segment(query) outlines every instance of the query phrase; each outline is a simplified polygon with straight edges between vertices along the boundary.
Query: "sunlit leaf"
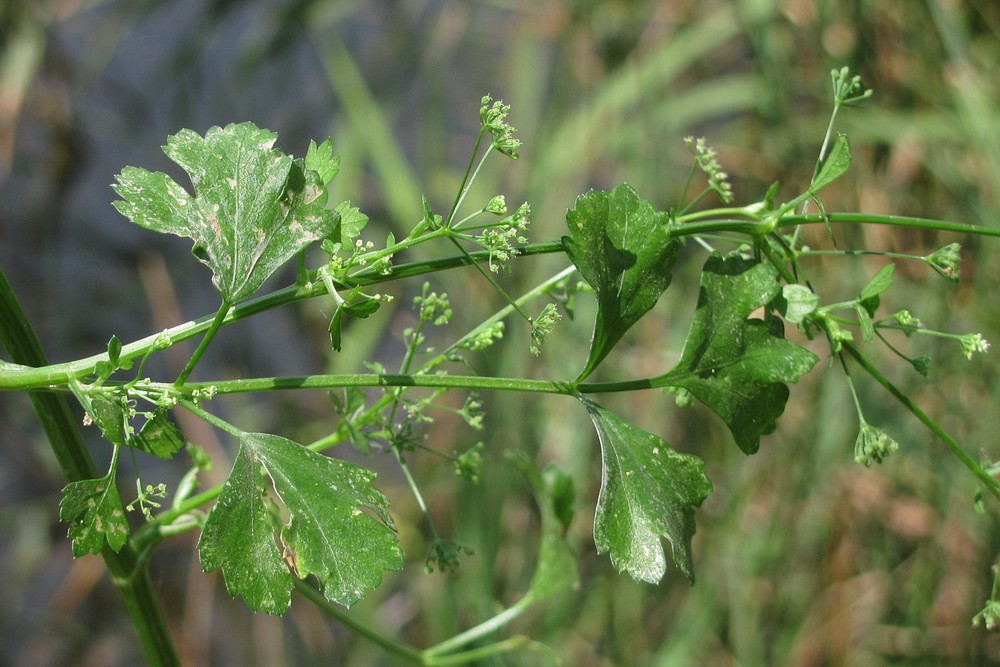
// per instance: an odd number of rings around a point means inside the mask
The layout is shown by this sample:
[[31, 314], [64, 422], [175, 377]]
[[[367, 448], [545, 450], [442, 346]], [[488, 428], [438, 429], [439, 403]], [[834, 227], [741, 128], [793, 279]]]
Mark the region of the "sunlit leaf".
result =
[[598, 310], [589, 357], [578, 379], [586, 378], [612, 349], [630, 327], [652, 308], [671, 280], [671, 272], [682, 242], [668, 235], [666, 214], [655, 212], [651, 204], [640, 198], [630, 186], [622, 184], [609, 193], [593, 190], [577, 199], [575, 207], [567, 212], [567, 224], [571, 235], [562, 239], [569, 256], [598, 296]]
[[700, 294], [694, 319], [677, 366], [659, 380], [664, 384], [684, 388], [723, 419], [729, 427], [739, 447], [747, 454], [757, 452], [761, 435], [773, 432], [789, 395], [786, 383], [795, 381], [813, 367], [819, 358], [813, 353], [785, 339], [762, 320], [748, 318], [752, 312], [770, 302], [781, 290], [776, 270], [768, 264], [749, 261], [736, 256], [725, 258], [713, 254], [703, 268]]
[[[324, 456], [282, 437], [267, 434], [245, 433], [231, 474], [207, 520], [198, 546], [203, 568], [207, 571], [222, 568], [229, 594], [243, 596], [250, 608], [280, 615], [288, 608], [292, 584], [291, 566], [298, 577], [315, 575], [328, 599], [348, 606], [359, 600], [367, 590], [380, 584], [383, 570], [402, 568], [402, 554], [388, 510], [386, 498], [370, 484], [376, 474], [352, 464]], [[278, 546], [263, 494], [264, 488], [258, 471], [263, 467], [290, 519], [281, 529], [282, 548]]]
[[712, 491], [711, 483], [704, 473], [704, 462], [699, 458], [674, 451], [667, 442], [655, 435], [631, 425], [594, 403], [583, 399], [595, 426], [601, 443], [603, 470], [602, 483], [594, 522], [594, 538], [598, 553], [610, 553], [613, 565], [620, 571], [626, 571], [635, 579], [655, 583], [665, 575], [666, 563], [660, 537], [666, 537], [672, 548], [674, 562], [690, 581], [695, 581], [690, 543], [695, 531], [694, 511]]
[[311, 154], [309, 164], [321, 170], [324, 175], [272, 147], [278, 135], [247, 122], [211, 128], [204, 137], [186, 129], [168, 138], [164, 152], [187, 172], [194, 186], [194, 197], [165, 174], [127, 166], [116, 178], [115, 192], [122, 198], [113, 205], [134, 223], [153, 230], [188, 237], [194, 241], [193, 253], [213, 271], [213, 282], [226, 301], [232, 303], [252, 295], [277, 268], [309, 244], [334, 232], [339, 214], [325, 208], [327, 192], [323, 178], [332, 172], [332, 158], [318, 149]]
[[339, 230], [340, 234], [337, 240], [345, 245], [349, 243], [354, 239], [358, 237], [369, 221], [368, 216], [363, 213], [356, 207], [352, 207], [349, 201], [345, 201], [338, 205], [335, 210], [340, 216]]
[[319, 182], [323, 187], [329, 184], [339, 171], [340, 165], [340, 156], [333, 153], [332, 139], [328, 139], [318, 145], [311, 140], [304, 161], [305, 171], [315, 171], [319, 178]]

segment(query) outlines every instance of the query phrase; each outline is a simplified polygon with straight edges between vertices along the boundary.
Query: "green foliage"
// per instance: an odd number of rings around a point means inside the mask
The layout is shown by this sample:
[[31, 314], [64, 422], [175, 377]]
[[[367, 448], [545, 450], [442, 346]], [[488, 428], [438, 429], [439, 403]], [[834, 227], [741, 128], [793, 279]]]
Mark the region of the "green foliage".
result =
[[163, 151], [187, 172], [194, 186], [194, 198], [166, 174], [128, 166], [116, 178], [115, 192], [122, 198], [114, 206], [132, 222], [152, 230], [192, 238], [195, 256], [212, 269], [214, 284], [226, 303], [235, 303], [255, 293], [265, 280], [300, 249], [335, 232], [338, 216], [326, 208], [326, 186], [337, 170], [339, 161], [333, 158], [327, 141], [308, 155], [308, 166], [272, 148], [278, 135], [247, 123], [211, 128], [204, 137], [186, 129], [170, 137]]
[[[70, 538], [74, 557], [99, 553], [106, 542], [113, 551], [120, 551], [128, 539], [129, 529], [115, 481], [115, 463], [106, 475], [100, 478], [71, 482], [63, 489], [59, 509], [59, 519], [69, 524], [68, 534]], [[118, 451], [116, 447], [114, 460], [116, 463]]]
[[574, 207], [567, 214], [568, 237], [563, 237], [563, 243], [569, 256], [598, 296], [598, 310], [589, 356], [577, 380], [585, 379], [607, 355], [629, 328], [654, 306], [660, 295], [670, 284], [673, 265], [682, 244], [680, 240], [670, 236], [665, 213], [655, 211], [650, 203], [641, 199], [629, 185], [621, 184], [611, 192], [592, 191], [578, 198]]
[[130, 444], [140, 450], [145, 451], [163, 459], [169, 459], [177, 452], [185, 447], [186, 441], [180, 430], [169, 418], [164, 408], [157, 408], [146, 421], [136, 435], [131, 439]]
[[736, 255], [725, 257], [713, 255], [703, 267], [697, 310], [680, 358], [675, 368], [657, 379], [661, 385], [683, 388], [722, 418], [730, 428], [738, 446], [748, 455], [758, 451], [761, 436], [773, 432], [790, 393], [785, 383], [793, 382], [813, 368], [818, 359], [815, 354], [783, 338], [780, 330], [759, 319], [748, 319], [749, 314], [773, 301], [781, 290], [777, 272], [770, 264], [748, 260]]
[[695, 582], [690, 543], [695, 531], [694, 511], [712, 491], [712, 486], [704, 472], [704, 462], [696, 457], [675, 452], [663, 439], [631, 425], [589, 400], [583, 400], [596, 428], [601, 443], [603, 471], [601, 488], [594, 525], [594, 539], [599, 553], [610, 553], [612, 562], [620, 571], [625, 571], [638, 580], [656, 583], [664, 576], [666, 565], [660, 537], [665, 536], [671, 544], [674, 562], [690, 581]]
[[[476, 147], [447, 217], [434, 214], [426, 196], [412, 230], [385, 234], [385, 245], [361, 238], [369, 219], [349, 202], [327, 207], [327, 188], [341, 167], [330, 140], [311, 144], [301, 160], [274, 149], [276, 134], [247, 123], [212, 129], [203, 137], [186, 129], [169, 138], [164, 151], [190, 175], [194, 196], [164, 174], [127, 166], [117, 177], [118, 210], [139, 226], [192, 238], [196, 257], [209, 266], [224, 303], [215, 316], [173, 327], [167, 334], [124, 346], [114, 335], [101, 356], [40, 369], [0, 361], [0, 388], [70, 390], [115, 452], [107, 475], [66, 485], [60, 507], [76, 556], [134, 546], [144, 554], [168, 535], [201, 528], [198, 553], [205, 571], [221, 570], [227, 590], [256, 611], [283, 614], [296, 589], [333, 617], [331, 602], [349, 607], [382, 582], [383, 572], [403, 568], [404, 558], [386, 496], [374, 487], [375, 472], [319, 452], [348, 439], [363, 457], [385, 453], [394, 458], [427, 526], [426, 570], [453, 573], [474, 550], [440, 530], [409, 461], [430, 454], [447, 462], [462, 483], [482, 484], [484, 467], [493, 465], [485, 440], [437, 450], [428, 434], [436, 413], [448, 413], [457, 427], [482, 431], [486, 418], [478, 392], [453, 402], [450, 393], [498, 390], [555, 394], [582, 402], [595, 427], [601, 450], [601, 471], [593, 528], [595, 550], [638, 581], [657, 583], [666, 573], [665, 537], [675, 564], [693, 584], [695, 513], [713, 489], [701, 457], [677, 452], [662, 438], [597, 404], [589, 394], [661, 388], [672, 392], [679, 406], [698, 400], [721, 418], [744, 454], [755, 454], [784, 411], [792, 385], [817, 365], [819, 355], [785, 338], [785, 321], [811, 339], [821, 332], [841, 366], [859, 418], [854, 458], [865, 466], [884, 461], [899, 445], [882, 430], [867, 423], [848, 363], [851, 358], [945, 443], [974, 474], [985, 491], [1000, 499], [1000, 483], [880, 373], [853, 343], [856, 330], [865, 344], [881, 343], [926, 376], [930, 357], [909, 358], [889, 343], [888, 333], [933, 335], [956, 342], [968, 358], [990, 347], [984, 336], [929, 330], [906, 310], [878, 319], [882, 295], [892, 288], [895, 264], [885, 264], [852, 300], [825, 305], [802, 266], [811, 253], [799, 236], [806, 224], [859, 221], [824, 210], [817, 193], [848, 172], [852, 159], [846, 135], [831, 136], [836, 110], [870, 96], [847, 70], [834, 71], [834, 113], [810, 182], [801, 193], [776, 207], [777, 183], [757, 202], [735, 208], [729, 177], [704, 139], [686, 141], [694, 159], [687, 185], [700, 169], [708, 187], [683, 206], [660, 212], [627, 184], [581, 195], [566, 215], [568, 235], [553, 243], [528, 243], [528, 203], [507, 216], [506, 197], [498, 194], [465, 218], [457, 215], [487, 156], [497, 153], [516, 158], [521, 145], [507, 119], [511, 107], [484, 96]], [[415, 324], [400, 326], [401, 360], [395, 374], [376, 359], [360, 360], [370, 372], [188, 382], [188, 375], [221, 326], [263, 310], [313, 296], [333, 301], [328, 340], [336, 353], [345, 348], [344, 317], [369, 320], [392, 296], [369, 292], [372, 285], [470, 264], [506, 305], [437, 354], [430, 336], [450, 332], [459, 320], [448, 296], [425, 283], [413, 302]], [[492, 635], [534, 602], [554, 600], [579, 586], [579, 569], [569, 538], [578, 481], [552, 464], [541, 469], [525, 454], [510, 458], [527, 480], [539, 508], [540, 527], [538, 559], [525, 597], [494, 616], [424, 651], [400, 644], [344, 615], [338, 618], [396, 654], [427, 664], [461, 664], [512, 650], [521, 642], [514, 637], [458, 653], [463, 647]], [[676, 261], [688, 235], [710, 252], [701, 270], [694, 317], [674, 368], [660, 375], [605, 383], [584, 383], [671, 284]], [[555, 336], [559, 304], [572, 320], [589, 286], [596, 298], [596, 314], [587, 358], [574, 382], [451, 372], [451, 363], [475, 370], [473, 355], [501, 342], [507, 316], [520, 316], [530, 327], [530, 353]], [[278, 435], [245, 432], [200, 405], [217, 394], [292, 389], [327, 390], [340, 417], [332, 431], [308, 447]], [[194, 464], [181, 480], [169, 508], [161, 508], [167, 485], [136, 482], [136, 497], [126, 508], [141, 510], [148, 523], [131, 535], [116, 485], [117, 457], [122, 445], [167, 459], [186, 447]], [[180, 408], [238, 438], [240, 446], [225, 484], [194, 495], [199, 472], [211, 465], [204, 451], [188, 443], [167, 412]], [[141, 358], [203, 332], [198, 348], [174, 383], [141, 377], [121, 382], [114, 375]], [[493, 276], [516, 259], [542, 253], [564, 253], [573, 264], [515, 299]], [[959, 247], [952, 243], [925, 257], [888, 254], [894, 259], [920, 261], [949, 280], [958, 280]], [[296, 284], [234, 309], [295, 255], [298, 263]], [[460, 254], [394, 265], [396, 254], [437, 241]], [[932, 221], [868, 216], [862, 222], [905, 223], [917, 228], [987, 233]], [[327, 258], [310, 270], [304, 249], [319, 240]], [[695, 204], [714, 191], [725, 208], [695, 211]], [[995, 621], [994, 597], [976, 620]], [[814, 201], [822, 215], [794, 214]], [[514, 424], [509, 432], [525, 434], [524, 424]], [[481, 141], [491, 142], [477, 164]], [[529, 301], [549, 298], [540, 309]]]
[[811, 184], [809, 190], [809, 194], [814, 194], [839, 178], [849, 170], [851, 163], [849, 143], [846, 135], [840, 134], [836, 138], [828, 156], [823, 162], [818, 174]]
[[[379, 585], [384, 569], [401, 569], [403, 560], [385, 497], [370, 485], [375, 473], [348, 463], [318, 454], [284, 438], [267, 434], [245, 433], [240, 436], [240, 449], [229, 477], [205, 523], [198, 548], [203, 568], [207, 571], [222, 568], [230, 595], [243, 597], [250, 608], [278, 615], [289, 606], [293, 572], [300, 579], [315, 574], [327, 599], [349, 606], [361, 599], [364, 590]], [[280, 531], [281, 551], [275, 541], [274, 522], [266, 500], [260, 468], [269, 476], [274, 491], [290, 517]]]

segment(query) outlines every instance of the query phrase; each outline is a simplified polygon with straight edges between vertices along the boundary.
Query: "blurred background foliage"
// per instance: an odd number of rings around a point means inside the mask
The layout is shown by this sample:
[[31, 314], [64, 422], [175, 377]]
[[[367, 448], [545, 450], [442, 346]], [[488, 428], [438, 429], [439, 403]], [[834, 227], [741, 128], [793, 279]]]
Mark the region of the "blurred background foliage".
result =
[[[558, 239], [576, 195], [626, 181], [661, 208], [677, 204], [690, 162], [681, 138], [705, 135], [731, 177], [738, 202], [757, 201], [774, 180], [787, 200], [810, 178], [830, 110], [829, 69], [849, 65], [876, 94], [863, 108], [842, 113], [839, 128], [851, 136], [855, 167], [823, 197], [827, 209], [902, 214], [997, 226], [1000, 184], [1000, 3], [984, 0], [718, 0], [226, 1], [5, 0], [0, 6], [0, 258], [54, 362], [96, 353], [113, 333], [127, 341], [216, 309], [215, 294], [184, 240], [158, 237], [126, 223], [110, 206], [112, 177], [126, 164], [178, 173], [159, 149], [169, 133], [249, 120], [278, 132], [283, 150], [302, 155], [309, 140], [332, 136], [343, 161], [333, 200], [349, 199], [372, 217], [368, 239], [405, 234], [421, 215], [421, 193], [442, 213], [454, 197], [478, 127], [478, 100], [488, 93], [509, 103], [524, 146], [517, 163], [493, 160], [477, 182], [470, 203], [500, 193], [533, 206], [532, 240]], [[868, 418], [898, 439], [902, 450], [882, 466], [867, 470], [852, 462], [857, 423], [839, 368], [822, 365], [796, 387], [778, 431], [749, 459], [738, 451], [723, 425], [698, 407], [682, 410], [660, 392], [601, 398], [604, 405], [706, 461], [716, 490], [698, 513], [693, 589], [673, 569], [659, 586], [637, 585], [593, 552], [590, 523], [600, 477], [595, 436], [584, 412], [564, 399], [484, 395], [487, 431], [476, 433], [446, 415], [427, 428], [427, 447], [449, 453], [484, 439], [489, 463], [478, 486], [457, 479], [439, 457], [410, 456], [440, 531], [475, 550], [452, 575], [423, 572], [428, 536], [401, 477], [383, 456], [370, 459], [391, 502], [410, 562], [351, 611], [395, 636], [425, 647], [494, 613], [523, 593], [531, 576], [538, 521], [527, 485], [503, 455], [518, 450], [571, 472], [577, 484], [577, 514], [571, 536], [582, 570], [582, 586], [537, 608], [510, 628], [542, 643], [495, 664], [548, 664], [555, 652], [569, 665], [963, 665], [1000, 663], [1000, 636], [969, 624], [989, 594], [1000, 538], [995, 505], [983, 516], [973, 512], [974, 479], [874, 383], [859, 379]], [[138, 660], [130, 627], [98, 558], [73, 561], [57, 511], [61, 480], [24, 397], [0, 395], [0, 568], [6, 588], [0, 612], [0, 665], [131, 665]], [[226, 596], [219, 577], [201, 574], [191, 534], [162, 544], [151, 565], [178, 645], [188, 665], [389, 665], [393, 661], [298, 600], [284, 619], [256, 616]], [[324, 339], [330, 304], [312, 302], [226, 328], [199, 370], [200, 378], [358, 370], [366, 358], [397, 365], [419, 281], [392, 286], [396, 306], [348, 327], [342, 355], [331, 354]], [[931, 326], [1000, 340], [1000, 255], [994, 242], [872, 227], [835, 229], [839, 247], [925, 253], [952, 240], [965, 244], [962, 285], [948, 285], [923, 267], [900, 265], [885, 313], [906, 307]], [[900, 342], [910, 353], [934, 356], [931, 382], [883, 355], [889, 375], [973, 452], [996, 456], [1000, 397], [992, 353], [967, 363], [956, 346], [921, 338]], [[668, 369], [679, 353], [695, 301], [701, 255], [691, 247], [662, 303], [624, 340], [598, 374], [604, 379], [646, 376]], [[539, 359], [527, 354], [526, 329], [513, 322], [502, 344], [472, 361], [478, 373], [573, 378], [586, 355], [592, 306], [581, 297], [576, 321], [562, 321]], [[291, 394], [213, 403], [239, 425], [309, 442], [334, 428], [337, 417], [326, 396]], [[432, 287], [453, 297], [455, 336], [502, 305], [486, 284], [465, 270], [436, 275]], [[883, 262], [826, 257], [807, 266], [825, 301], [851, 298]], [[521, 260], [500, 281], [514, 293], [565, 265], [563, 256]], [[223, 478], [233, 446], [197, 424], [185, 424], [188, 436], [217, 456], [209, 482]], [[184, 466], [139, 459], [144, 482], [176, 481]], [[176, 374], [189, 350], [157, 359], [153, 374]], [[823, 230], [809, 230], [810, 244], [829, 246]], [[95, 440], [93, 454], [104, 463], [108, 450]], [[131, 498], [126, 470], [119, 487]]]

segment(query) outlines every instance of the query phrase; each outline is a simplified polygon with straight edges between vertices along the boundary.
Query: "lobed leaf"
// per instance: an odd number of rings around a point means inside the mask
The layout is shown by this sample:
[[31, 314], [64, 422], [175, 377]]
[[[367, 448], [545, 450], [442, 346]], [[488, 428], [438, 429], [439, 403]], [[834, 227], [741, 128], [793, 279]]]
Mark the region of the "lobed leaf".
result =
[[[268, 434], [244, 433], [234, 468], [206, 522], [198, 547], [203, 568], [207, 571], [222, 568], [228, 591], [234, 596], [241, 595], [252, 609], [280, 615], [288, 608], [292, 586], [290, 566], [300, 578], [315, 574], [327, 599], [348, 606], [361, 599], [364, 590], [380, 584], [383, 570], [402, 568], [402, 554], [387, 507], [387, 499], [370, 484], [375, 473], [346, 462], [323, 456], [287, 439]], [[258, 472], [262, 468], [269, 475], [275, 494], [290, 515], [280, 534], [283, 549], [279, 552], [264, 496], [264, 487]]]
[[284, 613], [290, 604], [292, 584], [290, 574], [274, 539], [274, 528], [265, 503], [263, 481], [259, 473], [259, 462], [250, 449], [241, 446], [229, 476], [208, 516], [198, 543], [199, 556], [202, 568], [207, 572], [222, 568], [227, 591], [233, 596], [241, 595], [252, 610], [276, 614]]
[[324, 187], [329, 184], [339, 171], [340, 165], [340, 156], [333, 154], [332, 139], [328, 139], [318, 146], [314, 141], [310, 141], [304, 161], [305, 171], [316, 171], [320, 184]]
[[819, 359], [815, 354], [785, 339], [762, 320], [748, 318], [753, 311], [769, 303], [781, 290], [776, 271], [772, 266], [734, 256], [724, 258], [716, 254], [709, 258], [703, 268], [700, 294], [694, 319], [678, 363], [675, 368], [659, 379], [663, 385], [684, 388], [724, 420], [742, 451], [750, 455], [758, 450], [761, 436], [772, 432], [790, 394], [785, 382], [794, 382], [813, 367]]
[[669, 285], [672, 277], [671, 272], [682, 242], [669, 236], [666, 213], [655, 212], [650, 203], [641, 199], [629, 185], [621, 184], [610, 193], [592, 190], [578, 198], [574, 208], [567, 212], [568, 237], [563, 237], [563, 243], [571, 259], [598, 296], [598, 309], [589, 357], [577, 380], [585, 379], [606, 356], [627, 330], [654, 306], [660, 295]]
[[349, 201], [344, 201], [335, 208], [336, 213], [340, 216], [339, 231], [339, 236], [335, 240], [346, 245], [359, 236], [361, 232], [369, 221], [368, 216], [363, 213], [356, 207], [352, 207]]
[[610, 552], [612, 563], [620, 571], [626, 571], [635, 579], [656, 584], [665, 574], [665, 557], [660, 538], [666, 537], [672, 548], [674, 562], [693, 584], [694, 576], [690, 541], [695, 531], [694, 508], [699, 506], [712, 490], [711, 482], [704, 473], [704, 462], [697, 457], [676, 452], [661, 438], [627, 423], [614, 414], [587, 399], [581, 399], [588, 410], [598, 433], [602, 451], [603, 473], [594, 526], [594, 538], [598, 553]]
[[79, 557], [88, 554], [99, 554], [106, 539], [108, 544], [116, 553], [121, 550], [128, 538], [129, 529], [118, 491], [114, 481], [114, 467], [105, 477], [72, 482], [63, 488], [59, 514], [60, 520], [69, 523], [68, 535], [71, 539], [72, 556]]
[[187, 172], [194, 187], [194, 198], [166, 174], [133, 167], [122, 169], [113, 188], [122, 199], [113, 203], [116, 209], [136, 224], [157, 231], [192, 238], [194, 254], [213, 271], [213, 283], [226, 301], [232, 303], [252, 295], [275, 270], [307, 245], [334, 232], [339, 218], [337, 213], [325, 209], [327, 194], [324, 179], [336, 172], [326, 143], [310, 152], [308, 166], [272, 148], [278, 135], [247, 122], [212, 128], [203, 137], [188, 129], [169, 137], [164, 152]]

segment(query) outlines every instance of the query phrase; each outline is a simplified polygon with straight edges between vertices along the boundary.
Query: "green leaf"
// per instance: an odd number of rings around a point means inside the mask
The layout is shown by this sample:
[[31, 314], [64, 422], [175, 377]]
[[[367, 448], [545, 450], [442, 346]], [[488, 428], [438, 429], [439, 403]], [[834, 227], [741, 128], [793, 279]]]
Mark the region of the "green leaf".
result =
[[129, 445], [152, 454], [163, 459], [171, 459], [174, 453], [185, 447], [186, 440], [178, 427], [167, 417], [165, 409], [158, 409], [146, 421], [137, 434], [130, 440]]
[[342, 351], [342, 324], [344, 309], [342, 304], [338, 304], [332, 316], [328, 327], [328, 331], [330, 339], [331, 348], [337, 352]]
[[122, 348], [122, 343], [116, 336], [112, 335], [111, 339], [109, 340], [107, 348], [108, 348], [109, 362], [113, 367], [117, 368]]
[[423, 217], [421, 224], [422, 227], [429, 227], [433, 229], [439, 227], [443, 220], [442, 216], [434, 213], [426, 196], [421, 195]]
[[[194, 187], [194, 198], [166, 174], [128, 166], [117, 176], [114, 190], [122, 199], [113, 203], [117, 210], [136, 224], [157, 231], [192, 238], [194, 254], [213, 271], [213, 282], [226, 302], [233, 303], [252, 295], [273, 272], [307, 245], [334, 232], [338, 218], [337, 212], [325, 210], [327, 192], [321, 174], [273, 148], [277, 135], [247, 122], [209, 130], [204, 137], [186, 129], [170, 137], [163, 151], [189, 174]], [[329, 173], [331, 160], [315, 150], [309, 162]]]
[[511, 454], [512, 463], [525, 475], [532, 487], [541, 515], [541, 532], [538, 559], [529, 589], [537, 599], [548, 597], [562, 590], [571, 589], [578, 585], [579, 577], [576, 558], [566, 539], [568, 529], [572, 519], [575, 494], [572, 478], [551, 463], [540, 471], [524, 453]]
[[871, 279], [862, 290], [859, 299], [861, 302], [874, 298], [891, 287], [895, 264], [889, 264], [882, 267]]
[[683, 387], [725, 421], [742, 451], [748, 454], [758, 451], [761, 436], [772, 432], [790, 394], [785, 382], [794, 382], [813, 367], [818, 360], [816, 355], [772, 332], [763, 320], [748, 318], [753, 311], [769, 303], [781, 291], [776, 270], [769, 265], [746, 260], [736, 256], [724, 258], [716, 254], [709, 258], [703, 269], [700, 294], [693, 322], [677, 366], [659, 379], [662, 385]]
[[[328, 600], [349, 606], [361, 598], [364, 589], [376, 587], [381, 581], [383, 569], [401, 569], [403, 557], [387, 507], [387, 499], [370, 484], [375, 473], [346, 462], [323, 456], [287, 439], [268, 434], [244, 433], [232, 472], [207, 520], [198, 546], [203, 568], [208, 571], [222, 567], [228, 591], [234, 596], [241, 594], [252, 609], [280, 615], [288, 608], [292, 583], [291, 566], [298, 577], [316, 575]], [[258, 471], [262, 467], [270, 478], [275, 494], [287, 510], [289, 520], [280, 532], [283, 549], [279, 551], [263, 494], [263, 487]]]
[[704, 462], [697, 457], [676, 452], [662, 439], [625, 422], [614, 414], [585, 399], [581, 399], [588, 410], [596, 428], [601, 444], [603, 467], [602, 484], [594, 522], [594, 538], [598, 553], [610, 552], [612, 563], [620, 571], [627, 571], [634, 579], [655, 583], [662, 579], [666, 566], [660, 538], [665, 536], [671, 544], [674, 562], [693, 584], [694, 577], [690, 542], [695, 531], [694, 511], [712, 491], [712, 486], [704, 471]]
[[811, 314], [815, 311], [820, 302], [819, 296], [806, 286], [797, 284], [793, 284], [782, 287], [782, 295], [786, 302], [785, 319], [791, 324], [800, 324]]
[[816, 177], [809, 187], [809, 194], [814, 194], [840, 177], [849, 170], [851, 163], [850, 147], [847, 136], [839, 133], [832, 146], [829, 154]]
[[331, 347], [339, 353], [342, 348], [342, 328], [343, 318], [345, 314], [362, 319], [369, 317], [380, 308], [382, 302], [370, 297], [365, 297], [361, 300], [352, 304], [338, 303], [328, 326], [328, 332], [330, 336]]
[[72, 482], [63, 488], [59, 514], [60, 520], [69, 523], [68, 535], [71, 539], [73, 557], [100, 553], [105, 540], [115, 552], [119, 552], [127, 540], [129, 529], [118, 491], [114, 481], [114, 464], [111, 471], [105, 477]]
[[610, 193], [593, 190], [577, 199], [575, 207], [566, 213], [570, 236], [563, 238], [563, 243], [570, 257], [597, 295], [598, 309], [589, 357], [577, 380], [585, 379], [605, 357], [628, 329], [650, 310], [671, 281], [671, 271], [682, 243], [668, 235], [666, 214], [655, 212], [651, 204], [641, 199], [629, 185], [621, 184]]
[[304, 161], [305, 171], [315, 171], [319, 178], [319, 183], [324, 187], [330, 183], [340, 170], [340, 155], [333, 155], [332, 144], [332, 139], [328, 139], [318, 146], [311, 140]]
[[381, 303], [379, 300], [369, 297], [365, 297], [361, 300], [344, 306], [346, 312], [354, 317], [361, 319], [366, 319], [379, 310]]
[[334, 210], [340, 215], [340, 221], [339, 228], [340, 232], [339, 237], [333, 240], [341, 243], [345, 246], [351, 241], [358, 237], [370, 219], [357, 208], [350, 206], [350, 201], [345, 201], [338, 205]]
[[[860, 302], [855, 304], [855, 310], [858, 317], [859, 323], [862, 333], [862, 337], [865, 342], [873, 342], [874, 338], [874, 326], [871, 315], [867, 308]], [[875, 297], [876, 301], [879, 297]]]
[[264, 498], [264, 484], [259, 472], [259, 462], [249, 448], [241, 446], [229, 476], [208, 516], [198, 543], [199, 555], [202, 567], [206, 572], [222, 568], [227, 589], [232, 596], [241, 595], [250, 609], [275, 614], [283, 614], [290, 604], [292, 584], [289, 571], [275, 543], [274, 530]]
[[103, 437], [113, 444], [123, 446], [128, 444], [128, 430], [125, 409], [120, 400], [110, 398], [100, 393], [90, 393], [78, 382], [70, 382], [70, 389], [85, 410], [90, 420], [100, 428]]

